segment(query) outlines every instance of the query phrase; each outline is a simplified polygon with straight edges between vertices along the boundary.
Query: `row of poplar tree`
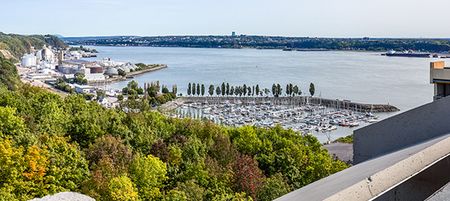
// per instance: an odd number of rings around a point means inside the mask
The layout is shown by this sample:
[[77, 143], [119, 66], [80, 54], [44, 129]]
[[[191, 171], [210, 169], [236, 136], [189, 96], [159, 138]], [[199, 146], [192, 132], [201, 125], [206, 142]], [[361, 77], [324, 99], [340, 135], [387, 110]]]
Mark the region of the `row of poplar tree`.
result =
[[[187, 96], [205, 96], [205, 92], [211, 96], [215, 95], [218, 96], [261, 96], [265, 95], [267, 96], [271, 95], [275, 97], [279, 97], [279, 96], [283, 95], [283, 89], [280, 84], [273, 84], [271, 90], [267, 88], [260, 88], [259, 84], [251, 86], [244, 84], [241, 86], [232, 86], [228, 83], [223, 82], [221, 85], [217, 86], [212, 85], [212, 84], [208, 86], [208, 91], [206, 91], [206, 87], [204, 84], [196, 83], [189, 83], [187, 89]], [[302, 92], [298, 86], [291, 83], [286, 85], [284, 93], [285, 96], [298, 96], [302, 95]], [[310, 83], [309, 92], [312, 97], [315, 93], [315, 87], [313, 83]]]

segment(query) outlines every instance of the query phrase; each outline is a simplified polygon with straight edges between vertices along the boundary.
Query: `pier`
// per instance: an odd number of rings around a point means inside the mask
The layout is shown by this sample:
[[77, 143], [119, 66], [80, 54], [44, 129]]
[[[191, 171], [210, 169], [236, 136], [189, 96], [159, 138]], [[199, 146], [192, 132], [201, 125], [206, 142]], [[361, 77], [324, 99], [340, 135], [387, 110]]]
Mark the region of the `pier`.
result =
[[178, 98], [177, 103], [206, 103], [210, 104], [233, 103], [239, 103], [244, 105], [249, 104], [258, 104], [281, 105], [308, 105], [306, 104], [315, 105], [319, 105], [331, 108], [342, 109], [354, 111], [359, 112], [370, 112], [374, 113], [385, 112], [395, 112], [400, 110], [396, 107], [388, 104], [374, 104], [360, 103], [354, 102], [347, 100], [330, 99], [315, 97], [306, 96], [290, 97], [217, 97], [182, 97]]

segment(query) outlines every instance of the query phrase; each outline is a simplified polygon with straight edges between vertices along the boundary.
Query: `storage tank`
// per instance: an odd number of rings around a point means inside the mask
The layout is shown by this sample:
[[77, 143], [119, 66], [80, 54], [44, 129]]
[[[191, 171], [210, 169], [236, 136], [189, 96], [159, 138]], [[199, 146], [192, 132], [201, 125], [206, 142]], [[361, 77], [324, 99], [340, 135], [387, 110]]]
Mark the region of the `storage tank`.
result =
[[42, 51], [42, 54], [43, 60], [50, 62], [54, 62], [55, 58], [55, 56], [51, 49], [50, 49], [47, 47], [45, 45]]
[[22, 67], [29, 67], [36, 66], [37, 61], [36, 63], [37, 57], [32, 54], [25, 54], [22, 58], [21, 63]]
[[107, 69], [105, 73], [107, 75], [111, 76], [118, 75], [118, 70], [114, 68], [111, 67]]

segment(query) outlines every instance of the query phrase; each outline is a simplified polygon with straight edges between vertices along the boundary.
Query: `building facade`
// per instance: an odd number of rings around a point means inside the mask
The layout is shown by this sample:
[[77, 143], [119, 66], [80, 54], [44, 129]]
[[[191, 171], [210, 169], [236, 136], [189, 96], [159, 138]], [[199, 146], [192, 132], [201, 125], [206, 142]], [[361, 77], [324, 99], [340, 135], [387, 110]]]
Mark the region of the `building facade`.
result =
[[450, 67], [445, 67], [445, 62], [443, 61], [437, 61], [435, 62], [431, 62], [430, 65], [430, 82], [435, 85], [434, 86], [434, 95], [433, 99], [436, 100], [450, 95]]

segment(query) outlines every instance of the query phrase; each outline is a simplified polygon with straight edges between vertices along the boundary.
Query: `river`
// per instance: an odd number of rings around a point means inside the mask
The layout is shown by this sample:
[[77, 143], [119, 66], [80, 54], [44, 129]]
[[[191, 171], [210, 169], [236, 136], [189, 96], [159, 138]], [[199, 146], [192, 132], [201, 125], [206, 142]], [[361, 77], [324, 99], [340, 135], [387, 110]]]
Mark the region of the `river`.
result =
[[[159, 80], [162, 84], [170, 86], [174, 84], [178, 85], [178, 92], [186, 94], [187, 83], [191, 82], [217, 85], [227, 81], [231, 85], [254, 85], [259, 84], [262, 88], [266, 87], [270, 89], [273, 83], [280, 83], [284, 88], [288, 82], [299, 85], [304, 95], [308, 93], [309, 83], [314, 82], [316, 89], [316, 96], [334, 99], [348, 99], [356, 102], [384, 104], [388, 103], [398, 107], [402, 112], [432, 101], [433, 88], [429, 80], [429, 62], [437, 60], [433, 58], [413, 58], [391, 57], [382, 56], [376, 52], [322, 51], [311, 52], [249, 49], [224, 49], [190, 48], [133, 47], [109, 47], [97, 46], [93, 47], [99, 51], [97, 59], [108, 57], [117, 61], [123, 61], [167, 64], [169, 68], [137, 76], [133, 78], [141, 85], [145, 82], [149, 82]], [[128, 81], [112, 83], [109, 87], [115, 89], [120, 89], [126, 85]]]

